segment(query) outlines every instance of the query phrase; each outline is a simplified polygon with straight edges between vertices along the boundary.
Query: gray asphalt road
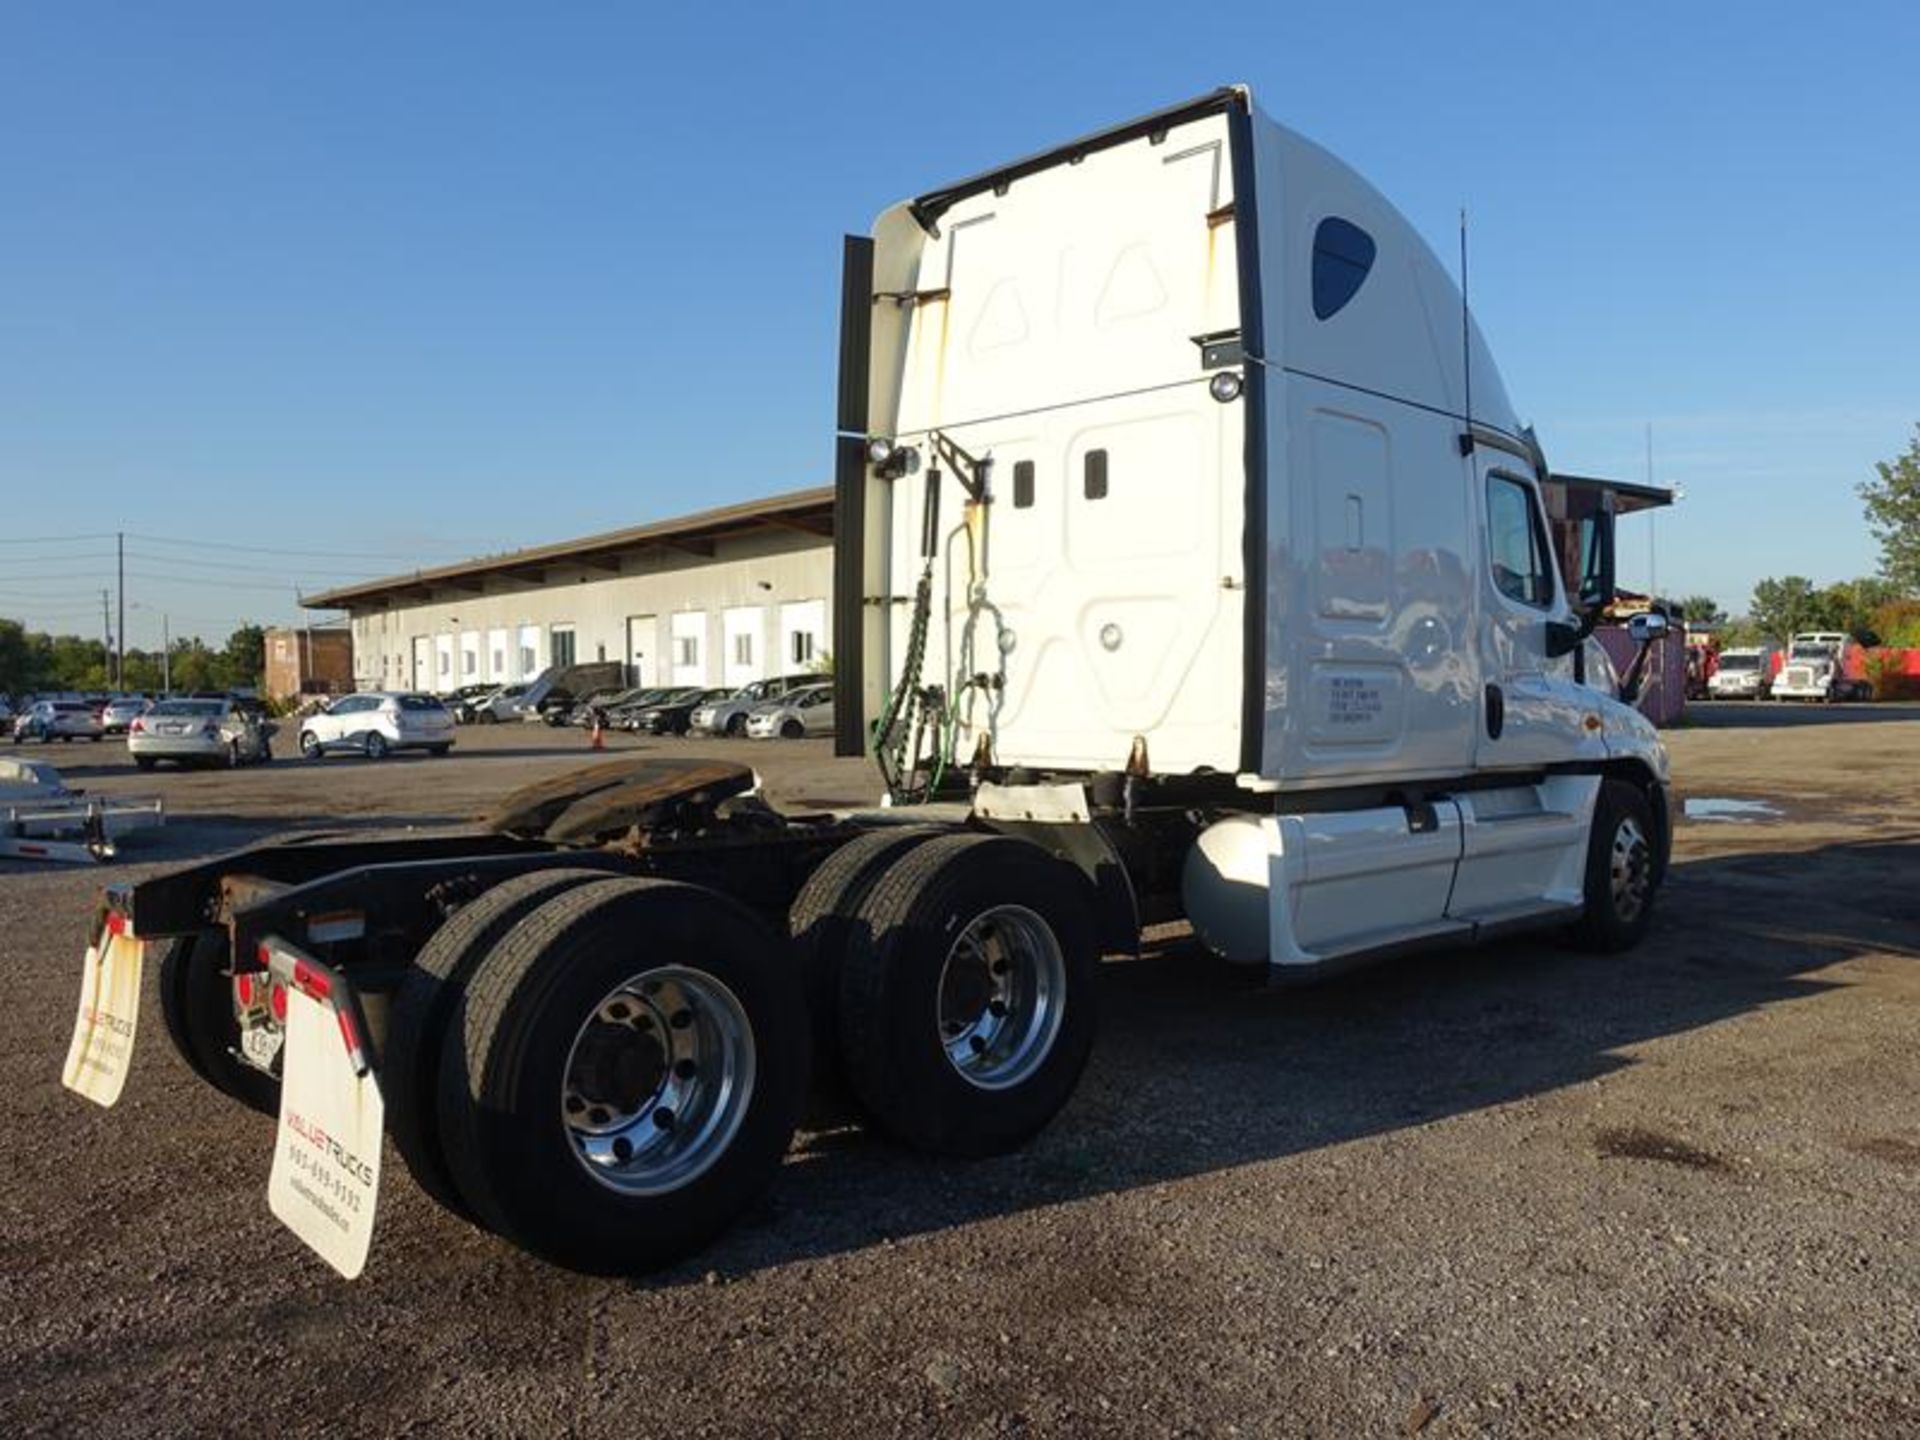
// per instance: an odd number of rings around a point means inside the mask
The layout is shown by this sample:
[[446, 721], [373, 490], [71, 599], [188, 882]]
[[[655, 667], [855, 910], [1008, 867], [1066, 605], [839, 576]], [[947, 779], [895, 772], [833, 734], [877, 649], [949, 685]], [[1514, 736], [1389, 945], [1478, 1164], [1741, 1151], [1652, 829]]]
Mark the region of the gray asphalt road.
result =
[[[590, 1280], [538, 1265], [434, 1208], [391, 1157], [369, 1274], [341, 1283], [270, 1218], [263, 1202], [272, 1123], [227, 1105], [172, 1056], [150, 1004], [127, 1099], [98, 1112], [58, 1087], [94, 874], [0, 867], [0, 1102], [7, 1156], [0, 1187], [0, 1416], [8, 1433], [401, 1432], [652, 1434], [1905, 1434], [1920, 1426], [1920, 1055], [1914, 1043], [1920, 1012], [1920, 729], [1905, 711], [1844, 724], [1692, 725], [1671, 737], [1685, 795], [1771, 801], [1769, 820], [1683, 824], [1655, 939], [1632, 956], [1600, 961], [1536, 941], [1406, 962], [1306, 991], [1254, 989], [1176, 939], [1103, 971], [1101, 1041], [1078, 1098], [1029, 1150], [984, 1164], [933, 1163], [875, 1145], [856, 1130], [804, 1136], [766, 1208], [694, 1264], [640, 1281]], [[80, 784], [167, 792], [178, 823], [125, 872], [295, 823], [439, 825], [468, 818], [503, 788], [580, 756], [578, 737], [470, 731], [449, 761], [331, 762], [216, 775], [135, 775], [113, 745], [73, 755]], [[783, 798], [865, 799], [867, 772], [810, 744], [720, 748], [759, 761]]]

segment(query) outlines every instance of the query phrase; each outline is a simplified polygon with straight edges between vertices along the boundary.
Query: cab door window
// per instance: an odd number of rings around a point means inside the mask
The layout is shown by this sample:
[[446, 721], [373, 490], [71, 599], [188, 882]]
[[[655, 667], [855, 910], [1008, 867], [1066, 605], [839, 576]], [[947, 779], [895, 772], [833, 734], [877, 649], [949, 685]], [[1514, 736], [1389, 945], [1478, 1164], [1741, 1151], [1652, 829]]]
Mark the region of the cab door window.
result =
[[1551, 608], [1555, 595], [1544, 528], [1532, 488], [1512, 477], [1493, 472], [1487, 480], [1488, 551], [1495, 587], [1504, 595], [1523, 604], [1542, 609]]

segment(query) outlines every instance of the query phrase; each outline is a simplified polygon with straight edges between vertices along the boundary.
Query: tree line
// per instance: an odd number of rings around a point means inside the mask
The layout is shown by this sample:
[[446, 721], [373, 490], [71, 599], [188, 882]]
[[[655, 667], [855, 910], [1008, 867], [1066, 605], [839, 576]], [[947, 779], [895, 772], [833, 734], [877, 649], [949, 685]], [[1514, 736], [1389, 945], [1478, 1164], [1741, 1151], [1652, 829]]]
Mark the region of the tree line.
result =
[[264, 673], [264, 628], [250, 623], [237, 627], [217, 650], [196, 637], [175, 638], [165, 658], [158, 650], [127, 649], [125, 656], [125, 674], [119, 686], [113, 684], [113, 660], [102, 640], [27, 630], [20, 622], [0, 617], [0, 694], [25, 694], [40, 691], [100, 692], [115, 689], [152, 694], [162, 690], [165, 679], [176, 692], [260, 687]]
[[1806, 576], [1767, 577], [1756, 583], [1745, 614], [1730, 618], [1711, 596], [1691, 595], [1679, 601], [1688, 622], [1713, 627], [1725, 646], [1787, 642], [1793, 634], [1811, 631], [1846, 632], [1864, 644], [1920, 648], [1920, 425], [1916, 425], [1913, 440], [1903, 455], [1876, 465], [1877, 479], [1858, 485], [1868, 524], [1881, 547], [1880, 573], [1819, 587]]

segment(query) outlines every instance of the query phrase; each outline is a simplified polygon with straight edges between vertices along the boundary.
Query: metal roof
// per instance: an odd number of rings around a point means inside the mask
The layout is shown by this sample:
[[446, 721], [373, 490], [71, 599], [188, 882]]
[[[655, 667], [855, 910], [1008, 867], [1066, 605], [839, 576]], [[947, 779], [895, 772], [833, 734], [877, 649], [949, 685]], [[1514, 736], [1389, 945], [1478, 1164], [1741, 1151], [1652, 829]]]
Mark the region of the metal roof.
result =
[[1635, 482], [1554, 472], [1549, 475], [1549, 482], [1563, 484], [1569, 488], [1612, 492], [1615, 498], [1615, 513], [1620, 514], [1673, 505], [1676, 497], [1672, 489]]
[[711, 557], [717, 540], [773, 529], [808, 534], [824, 540], [832, 538], [833, 492], [831, 486], [801, 490], [652, 523], [348, 585], [301, 597], [302, 607], [314, 609], [344, 609], [448, 586], [475, 588], [485, 578], [508, 576], [535, 579], [548, 568], [568, 564], [606, 565], [619, 552], [654, 548]]

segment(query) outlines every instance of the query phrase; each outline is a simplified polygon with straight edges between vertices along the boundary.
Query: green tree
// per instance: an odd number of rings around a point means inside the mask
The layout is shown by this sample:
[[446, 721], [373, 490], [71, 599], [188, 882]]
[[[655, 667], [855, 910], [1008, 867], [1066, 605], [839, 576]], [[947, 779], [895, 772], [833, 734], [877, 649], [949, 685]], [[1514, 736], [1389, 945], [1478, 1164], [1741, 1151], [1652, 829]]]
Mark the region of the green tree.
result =
[[1801, 575], [1762, 579], [1755, 586], [1749, 608], [1748, 617], [1761, 634], [1778, 643], [1784, 644], [1796, 633], [1817, 627], [1822, 605], [1811, 581]]
[[234, 630], [228, 638], [219, 657], [224, 686], [228, 688], [258, 688], [263, 684], [265, 664], [264, 628], [256, 624], [246, 623]]
[[1883, 643], [1884, 636], [1878, 621], [1879, 611], [1900, 598], [1897, 587], [1887, 580], [1877, 577], [1863, 577], [1830, 585], [1819, 593], [1820, 626], [1845, 631], [1863, 644], [1872, 645]]
[[1869, 525], [1881, 545], [1881, 575], [1903, 595], [1920, 594], [1920, 424], [1916, 424], [1914, 437], [1906, 452], [1890, 461], [1876, 463], [1878, 482], [1863, 482], [1858, 488], [1866, 510]]
[[1696, 594], [1684, 597], [1679, 603], [1686, 620], [1695, 627], [1713, 627], [1724, 624], [1728, 617], [1715, 600], [1708, 596]]

